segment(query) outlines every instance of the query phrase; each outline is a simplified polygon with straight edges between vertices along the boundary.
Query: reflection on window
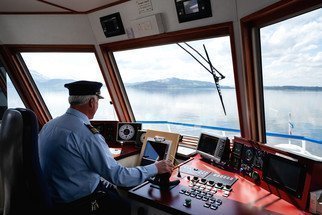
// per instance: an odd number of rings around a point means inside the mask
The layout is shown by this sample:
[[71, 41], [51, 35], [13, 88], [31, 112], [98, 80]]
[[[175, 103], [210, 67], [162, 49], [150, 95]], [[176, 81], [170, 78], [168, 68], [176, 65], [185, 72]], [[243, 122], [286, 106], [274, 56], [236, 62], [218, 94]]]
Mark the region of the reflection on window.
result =
[[7, 96], [8, 108], [25, 108], [25, 106], [22, 101], [13, 84], [11, 81], [10, 77], [7, 74], [6, 80], [7, 78]]
[[[267, 135], [267, 142], [270, 144], [289, 148], [300, 153], [312, 154], [322, 157], [322, 148], [320, 143], [322, 143], [322, 111], [321, 107], [322, 101], [322, 20], [322, 9], [319, 9], [261, 29], [261, 38], [264, 92], [266, 129], [267, 133], [273, 133], [273, 136]], [[299, 136], [298, 139], [283, 139], [279, 138], [279, 134], [291, 135], [294, 137]]]
[[22, 56], [39, 90], [53, 118], [63, 114], [69, 106], [68, 99], [68, 89], [64, 88], [64, 84], [67, 83], [80, 80], [97, 81], [103, 83], [103, 87], [101, 89], [101, 94], [106, 99], [100, 100], [100, 105], [94, 118], [94, 119], [107, 120], [116, 120], [114, 109], [110, 104], [110, 97], [106, 86], [104, 83], [103, 78], [96, 58], [94, 53], [21, 53]]
[[25, 108], [25, 107], [21, 99], [12, 83], [10, 78], [7, 73], [7, 71], [2, 62], [0, 58], [0, 121], [2, 118], [3, 114], [7, 109], [8, 108]]
[[[164, 130], [185, 134], [199, 136], [200, 132], [206, 130], [198, 125], [219, 127], [219, 130], [208, 130], [212, 133], [223, 135], [240, 135], [234, 79], [232, 61], [229, 36], [224, 37], [188, 42], [188, 44], [198, 51], [207, 60], [203, 44], [206, 48], [210, 59], [214, 67], [226, 77], [220, 81], [221, 90], [224, 104], [226, 109], [227, 115], [224, 114], [223, 108], [215, 85], [213, 76], [187, 52], [176, 44], [172, 44], [124, 51], [114, 52], [114, 56], [128, 96], [132, 108], [137, 121], [158, 121], [179, 122], [185, 125], [165, 124], [144, 124], [145, 128]], [[209, 69], [209, 65], [193, 50], [183, 43], [179, 44], [185, 48]], [[225, 128], [234, 129], [231, 134], [225, 130], [220, 130], [220, 128]]]

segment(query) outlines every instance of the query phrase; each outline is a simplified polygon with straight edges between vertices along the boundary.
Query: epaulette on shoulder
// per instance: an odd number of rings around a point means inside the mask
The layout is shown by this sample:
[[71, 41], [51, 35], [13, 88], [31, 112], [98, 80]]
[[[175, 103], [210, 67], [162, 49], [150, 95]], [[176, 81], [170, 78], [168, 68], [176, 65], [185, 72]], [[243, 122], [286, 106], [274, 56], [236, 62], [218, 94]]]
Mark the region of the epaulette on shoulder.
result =
[[96, 128], [89, 124], [83, 124], [94, 134], [100, 133], [99, 132]]

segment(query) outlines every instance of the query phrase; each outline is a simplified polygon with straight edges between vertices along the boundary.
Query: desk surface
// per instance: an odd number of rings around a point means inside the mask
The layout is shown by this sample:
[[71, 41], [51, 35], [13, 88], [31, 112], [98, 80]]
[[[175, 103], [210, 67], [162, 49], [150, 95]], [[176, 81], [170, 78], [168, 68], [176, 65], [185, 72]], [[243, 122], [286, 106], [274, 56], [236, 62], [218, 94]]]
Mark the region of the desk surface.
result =
[[[156, 188], [152, 188], [150, 183], [146, 182], [134, 188], [129, 191], [129, 196], [134, 199], [170, 213], [175, 214], [197, 214], [201, 215], [218, 213], [219, 214], [306, 214], [306, 212], [298, 209], [293, 205], [264, 189], [249, 181], [237, 174], [223, 170], [203, 161], [201, 161], [199, 156], [196, 156], [193, 160], [185, 164], [194, 168], [214, 173], [237, 178], [237, 181], [233, 184], [232, 189], [228, 197], [223, 197], [223, 192], [225, 191], [219, 189], [213, 196], [216, 199], [220, 199], [223, 203], [215, 210], [203, 206], [207, 201], [190, 196], [179, 192], [182, 190], [192, 190], [189, 186], [192, 180], [188, 180], [187, 174], [181, 173], [181, 178], [177, 178], [177, 169], [172, 175], [171, 180], [180, 179], [180, 184], [169, 191], [170, 190], [162, 191]], [[191, 207], [185, 207], [184, 205], [186, 198], [191, 199]]]

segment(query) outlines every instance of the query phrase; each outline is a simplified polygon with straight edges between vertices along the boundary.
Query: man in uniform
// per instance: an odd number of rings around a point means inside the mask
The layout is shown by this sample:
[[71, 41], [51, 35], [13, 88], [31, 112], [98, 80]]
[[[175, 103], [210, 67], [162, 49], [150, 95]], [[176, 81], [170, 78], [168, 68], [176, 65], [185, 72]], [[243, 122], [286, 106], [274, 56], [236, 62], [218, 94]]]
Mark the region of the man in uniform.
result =
[[49, 186], [49, 190], [53, 201], [56, 205], [72, 205], [80, 199], [85, 199], [86, 202], [87, 197], [99, 192], [104, 194], [99, 204], [91, 199], [89, 204], [93, 204], [91, 210], [97, 211], [101, 214], [117, 210], [121, 214], [130, 214], [130, 205], [122, 198], [117, 193], [115, 186], [128, 187], [135, 186], [143, 182], [150, 177], [159, 174], [173, 172], [173, 165], [168, 161], [163, 160], [150, 165], [128, 168], [121, 165], [114, 159], [104, 138], [98, 131], [91, 126], [90, 121], [94, 116], [98, 108], [98, 101], [103, 98], [100, 94], [100, 89], [103, 83], [87, 81], [77, 81], [70, 83], [64, 85], [69, 91], [69, 99], [70, 106], [65, 114], [50, 121], [43, 127], [39, 134], [39, 150], [41, 167]]

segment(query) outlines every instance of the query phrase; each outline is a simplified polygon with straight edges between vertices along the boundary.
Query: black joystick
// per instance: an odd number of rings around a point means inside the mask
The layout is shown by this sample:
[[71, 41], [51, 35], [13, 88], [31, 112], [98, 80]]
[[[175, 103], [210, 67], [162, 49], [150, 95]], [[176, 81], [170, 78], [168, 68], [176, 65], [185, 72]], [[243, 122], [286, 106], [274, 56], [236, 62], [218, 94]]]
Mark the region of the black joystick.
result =
[[[169, 179], [171, 175], [170, 173], [162, 173], [164, 174], [160, 174], [156, 175], [154, 179], [148, 179], [148, 180], [151, 184], [151, 186], [158, 188], [161, 190], [168, 190], [172, 189], [172, 188], [180, 183], [180, 180], [178, 180], [170, 181]], [[154, 185], [156, 186], [153, 186]]]
[[178, 167], [177, 177], [181, 178], [180, 167]]

